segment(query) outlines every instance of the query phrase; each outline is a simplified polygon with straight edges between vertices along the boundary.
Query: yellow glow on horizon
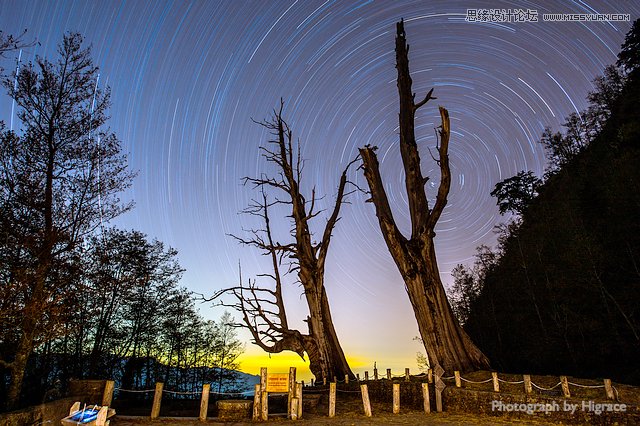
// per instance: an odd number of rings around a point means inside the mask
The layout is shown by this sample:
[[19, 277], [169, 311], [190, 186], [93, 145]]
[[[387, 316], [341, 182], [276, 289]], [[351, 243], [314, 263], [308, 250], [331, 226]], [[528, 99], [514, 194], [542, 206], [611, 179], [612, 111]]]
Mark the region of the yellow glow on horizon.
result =
[[302, 360], [300, 356], [292, 352], [286, 352], [274, 354], [270, 354], [260, 351], [248, 350], [239, 358], [240, 366], [240, 370], [248, 374], [259, 375], [261, 367], [267, 367], [269, 372], [276, 373], [288, 373], [290, 367], [297, 367], [296, 377], [299, 380], [309, 380], [313, 377], [308, 367], [308, 359]]
[[[256, 347], [251, 346], [239, 357], [240, 367], [240, 371], [254, 375], [259, 375], [261, 367], [267, 367], [269, 372], [276, 373], [288, 373], [290, 367], [296, 367], [296, 380], [310, 381], [314, 377], [308, 367], [308, 358], [305, 353], [305, 360], [293, 352], [286, 352], [275, 354], [269, 354]], [[378, 360], [377, 365], [380, 374], [386, 374], [386, 368], [392, 368], [394, 374], [404, 374], [404, 367], [410, 367], [413, 375], [418, 373], [415, 362], [415, 355], [411, 355], [402, 360], [398, 359], [391, 363]], [[367, 357], [356, 355], [347, 355], [347, 360], [351, 368], [354, 373], [360, 373], [361, 377], [364, 377], [363, 371], [368, 370], [371, 376], [373, 373], [373, 367], [374, 361]]]

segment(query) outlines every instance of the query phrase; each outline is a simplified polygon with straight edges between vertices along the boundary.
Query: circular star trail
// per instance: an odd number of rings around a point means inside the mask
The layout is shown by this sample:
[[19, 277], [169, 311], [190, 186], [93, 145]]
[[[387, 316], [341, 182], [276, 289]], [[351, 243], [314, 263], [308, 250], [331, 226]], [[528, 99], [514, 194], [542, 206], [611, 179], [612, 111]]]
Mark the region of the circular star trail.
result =
[[[394, 23], [403, 17], [410, 49], [410, 66], [417, 99], [433, 87], [436, 98], [417, 112], [416, 127], [429, 199], [434, 200], [439, 170], [428, 152], [434, 148], [439, 104], [450, 111], [452, 132], [450, 150], [452, 185], [448, 204], [436, 229], [437, 254], [443, 281], [450, 282], [450, 270], [458, 263], [472, 263], [476, 246], [496, 244], [493, 227], [503, 219], [489, 194], [496, 182], [527, 169], [541, 176], [546, 164], [539, 138], [546, 125], [557, 131], [567, 115], [585, 108], [587, 92], [593, 89], [592, 80], [613, 62], [631, 22], [542, 22], [543, 13], [627, 13], [634, 21], [640, 14], [640, 5], [629, 2], [591, 1], [494, 1], [490, 8], [537, 10], [539, 22], [472, 23], [465, 20], [467, 10], [489, 7], [482, 1], [175, 1], [4, 1], [0, 3], [0, 29], [15, 35], [28, 28], [26, 39], [40, 42], [22, 52], [22, 67], [37, 55], [52, 58], [64, 31], [78, 31], [93, 47], [93, 56], [101, 71], [100, 85], [112, 87], [111, 127], [120, 138], [139, 177], [124, 198], [135, 199], [136, 209], [116, 221], [116, 226], [138, 229], [180, 250], [180, 262], [187, 270], [182, 283], [193, 291], [208, 294], [237, 282], [239, 261], [245, 276], [253, 276], [269, 266], [261, 254], [239, 245], [227, 235], [260, 225], [251, 218], [238, 214], [256, 193], [240, 179], [272, 170], [259, 155], [269, 135], [250, 119], [267, 119], [282, 97], [285, 103], [284, 115], [301, 145], [305, 163], [302, 187], [326, 196], [321, 202], [326, 209], [334, 199], [340, 172], [365, 144], [378, 145], [382, 172], [397, 221], [405, 232], [409, 222], [397, 133], [398, 98], [395, 84]], [[336, 228], [327, 268], [327, 287], [337, 329], [347, 354], [398, 368], [411, 364], [418, 345], [410, 339], [418, 334], [404, 286], [380, 234], [373, 206], [363, 194], [352, 194]], [[299, 327], [305, 314], [298, 286], [287, 290], [287, 304]], [[0, 97], [0, 120], [11, 121], [11, 99]], [[351, 169], [350, 180], [366, 188], [362, 170]], [[289, 226], [284, 217], [276, 230], [284, 241]], [[7, 71], [17, 66], [10, 54], [0, 65]]]

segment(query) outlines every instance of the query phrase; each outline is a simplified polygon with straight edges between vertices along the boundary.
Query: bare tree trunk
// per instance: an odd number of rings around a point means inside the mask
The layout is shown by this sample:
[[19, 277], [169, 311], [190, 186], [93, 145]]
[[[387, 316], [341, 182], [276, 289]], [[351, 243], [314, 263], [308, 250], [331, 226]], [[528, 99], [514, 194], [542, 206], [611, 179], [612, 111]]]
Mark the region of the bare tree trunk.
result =
[[35, 319], [31, 318], [25, 318], [23, 325], [22, 334], [17, 347], [14, 360], [10, 364], [11, 379], [7, 397], [7, 407], [9, 410], [17, 408], [20, 397], [27, 363], [33, 349], [33, 337], [35, 333]]
[[308, 295], [307, 299], [310, 310], [310, 315], [307, 319], [309, 326], [309, 336], [304, 339], [304, 345], [310, 361], [310, 370], [318, 380], [325, 378], [329, 379], [333, 377], [343, 377], [348, 374], [351, 377], [355, 377], [350, 368], [340, 344], [333, 324], [328, 301], [325, 290], [323, 285], [321, 292], [320, 298], [314, 297], [311, 302]]
[[50, 271], [52, 262], [52, 252], [57, 238], [53, 222], [53, 189], [55, 149], [53, 141], [52, 130], [47, 136], [48, 155], [46, 166], [43, 212], [44, 219], [43, 242], [39, 248], [37, 269], [32, 278], [32, 292], [26, 303], [23, 320], [21, 326], [21, 335], [16, 350], [14, 359], [10, 366], [11, 374], [11, 382], [7, 398], [7, 404], [10, 409], [17, 407], [20, 398], [27, 362], [33, 350], [39, 324], [42, 319], [47, 300], [46, 281]]
[[363, 160], [364, 171], [369, 187], [381, 230], [390, 252], [405, 282], [407, 291], [431, 365], [439, 364], [447, 371], [457, 370], [466, 371], [489, 367], [488, 360], [464, 332], [453, 314], [445, 293], [438, 270], [434, 246], [435, 226], [446, 204], [451, 180], [448, 155], [450, 124], [447, 110], [440, 106], [441, 124], [439, 130], [438, 163], [440, 167], [440, 183], [434, 207], [430, 210], [424, 187], [428, 179], [423, 177], [420, 167], [420, 160], [414, 132], [415, 111], [432, 99], [433, 88], [421, 102], [415, 103], [408, 63], [408, 48], [405, 37], [403, 22], [397, 23], [396, 54], [398, 77], [397, 82], [400, 101], [399, 125], [400, 133], [400, 148], [405, 174], [405, 180], [411, 220], [411, 238], [404, 237], [395, 223], [379, 170], [379, 165], [374, 147], [367, 146], [359, 150]]
[[47, 260], [43, 260], [43, 264], [33, 278], [35, 282], [33, 288], [33, 292], [25, 307], [23, 320], [21, 324], [21, 331], [16, 350], [14, 360], [8, 364], [11, 373], [10, 378], [10, 384], [7, 397], [7, 408], [12, 409], [17, 407], [20, 399], [23, 381], [28, 360], [34, 348], [34, 342], [38, 328], [38, 324], [41, 319], [45, 303], [45, 278], [48, 273], [49, 267], [48, 256]]
[[[335, 202], [318, 243], [314, 242], [309, 222], [322, 212], [317, 210], [315, 190], [313, 188], [310, 201], [305, 199], [299, 187], [302, 173], [302, 160], [299, 147], [293, 144], [292, 131], [282, 117], [283, 101], [275, 113], [272, 121], [259, 123], [271, 132], [275, 139], [269, 141], [272, 147], [262, 148], [263, 156], [268, 162], [275, 163], [279, 171], [277, 177], [244, 178], [245, 184], [249, 183], [262, 190], [262, 200], [251, 205], [245, 212], [260, 217], [264, 222], [265, 228], [259, 231], [252, 231], [253, 236], [248, 239], [235, 237], [240, 243], [257, 247], [271, 257], [273, 273], [263, 275], [275, 281], [275, 289], [257, 287], [250, 279], [248, 287], [243, 286], [241, 278], [239, 287], [221, 290], [211, 299], [216, 299], [226, 292], [236, 296], [236, 304], [229, 305], [243, 314], [243, 325], [251, 332], [255, 343], [268, 353], [275, 353], [287, 350], [297, 352], [302, 358], [307, 352], [311, 371], [317, 379], [348, 376], [355, 378], [348, 364], [334, 327], [324, 283], [325, 263], [334, 227], [339, 219], [340, 209], [344, 200], [348, 169], [356, 160], [349, 163], [341, 175]], [[303, 289], [309, 312], [307, 320], [308, 334], [289, 328], [282, 293], [282, 276], [294, 271], [298, 274], [297, 278]], [[285, 244], [275, 241], [271, 232], [269, 208], [275, 204], [289, 206], [292, 222], [291, 243]], [[280, 195], [274, 201], [268, 202], [265, 186], [276, 189]], [[287, 272], [279, 273], [283, 259], [292, 259]]]

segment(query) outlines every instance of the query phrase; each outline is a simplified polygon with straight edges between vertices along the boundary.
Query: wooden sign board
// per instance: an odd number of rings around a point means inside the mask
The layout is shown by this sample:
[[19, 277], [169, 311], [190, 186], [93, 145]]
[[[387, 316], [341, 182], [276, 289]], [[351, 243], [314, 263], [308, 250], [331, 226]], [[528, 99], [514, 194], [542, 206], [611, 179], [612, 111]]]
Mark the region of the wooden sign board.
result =
[[266, 388], [267, 392], [280, 393], [285, 393], [289, 392], [289, 373], [267, 373], [267, 379]]

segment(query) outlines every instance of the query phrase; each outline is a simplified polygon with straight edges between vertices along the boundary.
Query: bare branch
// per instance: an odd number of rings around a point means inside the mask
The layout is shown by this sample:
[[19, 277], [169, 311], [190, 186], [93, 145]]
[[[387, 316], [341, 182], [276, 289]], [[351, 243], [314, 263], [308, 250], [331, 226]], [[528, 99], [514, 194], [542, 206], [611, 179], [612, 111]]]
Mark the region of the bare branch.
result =
[[390, 206], [384, 185], [382, 181], [379, 169], [379, 165], [375, 151], [375, 148], [368, 145], [360, 149], [360, 153], [363, 161], [364, 173], [371, 191], [371, 200], [374, 204], [376, 209], [376, 214], [383, 229], [383, 235], [387, 241], [387, 244], [397, 247], [404, 247], [406, 240], [396, 225]]
[[350, 167], [355, 163], [360, 160], [360, 153], [353, 160], [349, 162], [343, 171], [339, 182], [338, 191], [334, 205], [333, 211], [326, 224], [318, 252], [318, 261], [319, 267], [324, 268], [324, 265], [333, 229], [339, 218], [340, 211], [345, 195], [345, 187], [348, 181], [347, 178], [347, 173]]
[[450, 135], [450, 122], [448, 112], [443, 106], [439, 107], [442, 125], [439, 133], [440, 137], [439, 150], [439, 159], [438, 163], [440, 167], [441, 174], [439, 187], [435, 204], [429, 216], [427, 224], [427, 229], [433, 230], [443, 210], [447, 203], [447, 197], [450, 189], [451, 181], [451, 175], [449, 163], [448, 150]]
[[413, 110], [415, 111], [422, 106], [432, 99], [437, 99], [437, 97], [433, 97], [432, 95], [434, 88], [432, 88], [427, 94], [424, 100], [413, 106]]

